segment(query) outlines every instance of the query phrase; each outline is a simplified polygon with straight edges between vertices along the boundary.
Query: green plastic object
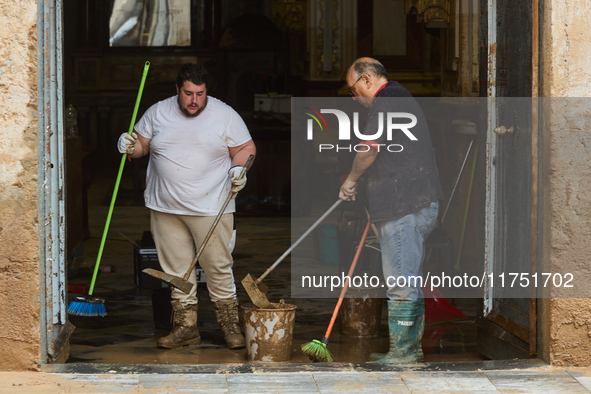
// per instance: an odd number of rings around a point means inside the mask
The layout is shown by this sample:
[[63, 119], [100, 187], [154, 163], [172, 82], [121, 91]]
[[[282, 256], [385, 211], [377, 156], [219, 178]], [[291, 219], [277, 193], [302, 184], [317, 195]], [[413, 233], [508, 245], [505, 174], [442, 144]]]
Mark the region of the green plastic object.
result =
[[[107, 236], [112, 215], [118, 191], [127, 154], [123, 152], [122, 156], [116, 181], [109, 209], [99, 249], [89, 290], [88, 295], [92, 295], [98, 272], [105, 243]], [[143, 91], [149, 68], [150, 62], [146, 61], [144, 66], [142, 78], [138, 92], [134, 109], [129, 128], [128, 133], [132, 134]]]
[[419, 305], [419, 301], [410, 301], [388, 300], [388, 321], [390, 345], [388, 353], [383, 355], [377, 354], [370, 354], [370, 359], [374, 360], [378, 363], [391, 364], [413, 364], [417, 363], [417, 350], [420, 348], [421, 338], [417, 329]]

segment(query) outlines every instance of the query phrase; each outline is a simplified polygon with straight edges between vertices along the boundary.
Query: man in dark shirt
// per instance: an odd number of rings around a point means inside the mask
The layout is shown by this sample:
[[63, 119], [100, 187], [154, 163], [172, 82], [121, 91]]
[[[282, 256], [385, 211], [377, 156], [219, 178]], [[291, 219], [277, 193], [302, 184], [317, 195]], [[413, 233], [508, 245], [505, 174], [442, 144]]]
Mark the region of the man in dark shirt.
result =
[[[384, 355], [371, 355], [372, 360], [382, 363], [414, 363], [422, 360], [421, 340], [424, 329], [424, 305], [421, 288], [421, 268], [425, 255], [425, 241], [436, 224], [439, 202], [443, 200], [443, 194], [435, 163], [431, 140], [425, 117], [419, 105], [409, 92], [396, 81], [388, 81], [386, 70], [380, 62], [371, 58], [360, 58], [354, 62], [348, 71], [346, 79], [350, 93], [357, 102], [370, 109], [363, 134], [373, 139], [360, 142], [368, 148], [359, 150], [354, 159], [350, 173], [340, 189], [339, 199], [355, 200], [356, 188], [360, 177], [366, 174], [368, 200], [371, 220], [377, 228], [382, 258], [382, 266], [387, 288], [390, 341], [390, 351]], [[407, 128], [394, 129], [391, 133], [386, 132], [388, 123], [408, 124]]]

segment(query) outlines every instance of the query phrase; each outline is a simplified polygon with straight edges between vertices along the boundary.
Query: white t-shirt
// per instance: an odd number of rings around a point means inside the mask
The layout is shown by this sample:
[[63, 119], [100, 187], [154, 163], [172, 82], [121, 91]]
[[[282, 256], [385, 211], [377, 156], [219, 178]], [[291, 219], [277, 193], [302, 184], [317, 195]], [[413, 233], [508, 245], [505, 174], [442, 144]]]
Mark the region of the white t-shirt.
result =
[[[243, 120], [231, 107], [217, 99], [209, 96], [206, 108], [197, 117], [191, 118], [184, 115], [178, 107], [177, 95], [150, 106], [134, 128], [135, 132], [145, 138], [150, 139], [150, 158], [147, 170], [147, 183], [144, 195], [146, 207], [162, 212], [176, 214], [204, 216], [217, 216], [230, 191], [231, 185], [227, 174], [233, 163], [229, 153], [229, 147], [237, 147], [249, 141], [251, 137]], [[235, 212], [234, 199], [229, 204], [225, 213]]]

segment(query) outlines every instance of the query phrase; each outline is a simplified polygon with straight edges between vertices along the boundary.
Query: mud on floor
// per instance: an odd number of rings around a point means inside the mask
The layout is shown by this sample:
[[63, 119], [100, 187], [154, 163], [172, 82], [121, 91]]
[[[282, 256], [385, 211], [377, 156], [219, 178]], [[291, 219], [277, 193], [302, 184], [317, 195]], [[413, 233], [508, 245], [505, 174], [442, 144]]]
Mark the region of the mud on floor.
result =
[[[116, 207], [107, 243], [102, 258], [102, 266], [110, 266], [110, 272], [102, 272], [97, 280], [94, 294], [106, 299], [107, 317], [69, 317], [76, 328], [70, 339], [70, 357], [67, 363], [142, 364], [213, 364], [242, 363], [247, 361], [246, 349], [230, 350], [225, 347], [224, 340], [216, 322], [213, 307], [204, 284], [198, 286], [199, 303], [198, 324], [203, 343], [198, 347], [174, 349], [160, 349], [156, 347], [157, 338], [167, 334], [168, 330], [155, 326], [155, 321], [167, 322], [168, 316], [157, 315], [155, 320], [151, 290], [140, 290], [136, 287], [133, 265], [133, 244], [127, 239], [140, 240], [143, 231], [149, 229], [149, 211], [142, 207]], [[240, 304], [247, 304], [251, 301], [239, 281], [248, 273], [258, 278], [290, 245], [290, 218], [285, 216], [250, 217], [237, 215], [236, 222], [238, 237], [234, 255], [238, 299]], [[301, 351], [301, 345], [315, 339], [321, 340], [325, 333], [337, 299], [290, 299], [290, 262], [288, 257], [263, 281], [269, 288], [268, 298], [272, 302], [284, 301], [297, 306], [290, 361], [295, 363], [310, 361]], [[423, 339], [425, 361], [440, 361], [481, 360], [485, 358], [476, 352], [476, 326], [468, 321], [428, 326]], [[342, 335], [339, 318], [331, 334], [328, 347], [337, 362], [366, 363], [370, 353], [387, 351], [388, 345], [385, 302], [377, 335], [369, 338], [358, 338]], [[106, 207], [90, 207], [91, 234], [101, 234]], [[93, 237], [84, 242], [84, 260], [94, 263], [100, 239]], [[455, 300], [457, 306], [467, 314], [473, 316], [476, 308], [475, 300]], [[69, 284], [88, 283], [89, 277], [75, 277]]]

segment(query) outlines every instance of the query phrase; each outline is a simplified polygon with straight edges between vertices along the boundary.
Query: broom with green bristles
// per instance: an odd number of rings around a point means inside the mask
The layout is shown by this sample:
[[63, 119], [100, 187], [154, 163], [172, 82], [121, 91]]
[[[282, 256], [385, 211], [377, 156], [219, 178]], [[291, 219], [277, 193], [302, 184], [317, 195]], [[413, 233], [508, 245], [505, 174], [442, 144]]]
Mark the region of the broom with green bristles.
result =
[[[309, 357], [312, 362], [333, 362], [333, 356], [327, 347], [329, 338], [345, 294], [348, 288], [349, 283], [351, 279], [349, 281], [345, 281], [329, 325], [325, 334], [321, 341], [315, 339], [301, 346], [302, 352]], [[371, 223], [368, 217], [368, 221], [357, 249], [348, 274], [348, 278], [352, 278], [356, 265], [367, 236]]]
[[[104, 303], [104, 299], [92, 296], [96, 280], [107, 235], [118, 191], [127, 155], [125, 152], [122, 156], [116, 181], [100, 245], [89, 290], [87, 296], [80, 296], [75, 298], [68, 306], [68, 313], [72, 315], [91, 317], [89, 316], [106, 316], [106, 309]], [[132, 117], [128, 133], [132, 134], [137, 114], [150, 63], [147, 61], [144, 66], [142, 78], [138, 92]]]

